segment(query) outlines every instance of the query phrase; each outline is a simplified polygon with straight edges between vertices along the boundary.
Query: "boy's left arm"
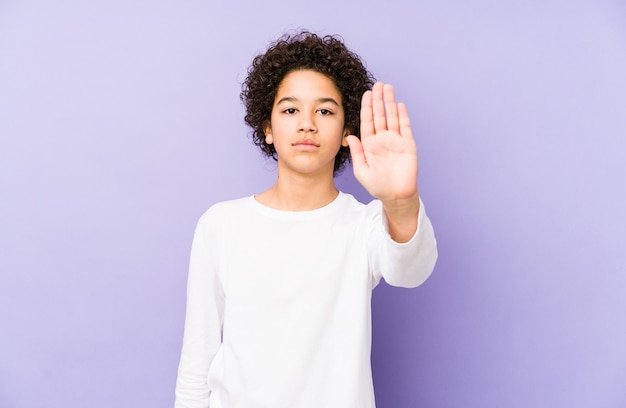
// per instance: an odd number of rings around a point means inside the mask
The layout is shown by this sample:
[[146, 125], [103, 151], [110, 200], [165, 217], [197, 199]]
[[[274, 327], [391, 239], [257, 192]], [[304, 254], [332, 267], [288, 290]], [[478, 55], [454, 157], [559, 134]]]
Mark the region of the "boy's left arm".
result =
[[386, 202], [381, 199], [387, 220], [389, 233], [391, 237], [395, 242], [402, 243], [408, 242], [416, 233], [418, 226], [418, 220], [420, 208], [420, 202], [419, 197], [416, 192], [415, 196], [402, 200], [397, 200], [393, 202]]
[[387, 218], [390, 236], [395, 241], [401, 243], [409, 241], [414, 235], [418, 227], [418, 217], [420, 209], [420, 201], [417, 183], [418, 169], [417, 150], [411, 129], [407, 107], [402, 103], [396, 103], [393, 87], [388, 84], [376, 83], [371, 91], [365, 92], [362, 99], [361, 114], [361, 140], [352, 135], [348, 137], [352, 158], [355, 177], [370, 194], [381, 201]]

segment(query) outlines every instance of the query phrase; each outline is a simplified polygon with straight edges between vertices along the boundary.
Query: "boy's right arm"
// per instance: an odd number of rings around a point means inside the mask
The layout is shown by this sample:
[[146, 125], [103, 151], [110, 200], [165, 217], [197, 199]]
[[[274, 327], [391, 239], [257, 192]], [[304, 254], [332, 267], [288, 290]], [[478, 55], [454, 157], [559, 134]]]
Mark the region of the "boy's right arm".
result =
[[208, 408], [210, 391], [207, 380], [210, 365], [221, 344], [221, 337], [223, 306], [223, 293], [217, 270], [217, 243], [214, 235], [209, 233], [211, 229], [206, 220], [201, 218], [196, 228], [191, 252], [189, 272], [187, 287], [187, 304], [183, 344], [176, 386], [176, 397], [175, 408]]

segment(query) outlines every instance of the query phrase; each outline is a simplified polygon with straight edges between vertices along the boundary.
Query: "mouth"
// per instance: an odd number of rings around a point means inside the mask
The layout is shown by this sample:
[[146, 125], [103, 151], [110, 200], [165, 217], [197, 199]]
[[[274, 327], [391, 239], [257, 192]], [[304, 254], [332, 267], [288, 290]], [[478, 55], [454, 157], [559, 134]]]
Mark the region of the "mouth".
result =
[[311, 139], [301, 139], [292, 144], [295, 146], [300, 145], [309, 145], [317, 147], [319, 147], [319, 144], [313, 140]]
[[311, 139], [300, 139], [293, 143], [292, 142], [292, 146], [299, 150], [304, 151], [311, 151], [315, 150], [319, 148], [319, 144], [313, 140]]

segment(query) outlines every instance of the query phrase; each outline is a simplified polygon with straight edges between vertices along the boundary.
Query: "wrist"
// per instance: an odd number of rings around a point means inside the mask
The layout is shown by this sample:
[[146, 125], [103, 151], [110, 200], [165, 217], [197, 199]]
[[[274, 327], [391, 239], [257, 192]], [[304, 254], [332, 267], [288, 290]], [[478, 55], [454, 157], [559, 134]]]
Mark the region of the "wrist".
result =
[[416, 190], [414, 193], [407, 197], [402, 197], [390, 199], [381, 199], [385, 213], [389, 216], [396, 216], [413, 215], [419, 213], [420, 203], [419, 194]]

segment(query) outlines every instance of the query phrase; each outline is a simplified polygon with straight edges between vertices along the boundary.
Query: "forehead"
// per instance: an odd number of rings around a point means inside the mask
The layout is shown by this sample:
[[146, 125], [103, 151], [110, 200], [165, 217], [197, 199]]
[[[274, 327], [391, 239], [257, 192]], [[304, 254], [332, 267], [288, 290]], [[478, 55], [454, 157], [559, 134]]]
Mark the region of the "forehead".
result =
[[278, 88], [275, 100], [275, 102], [285, 97], [293, 97], [297, 99], [310, 99], [333, 98], [341, 105], [341, 94], [334, 81], [326, 75], [316, 71], [310, 70], [295, 70], [285, 75]]

